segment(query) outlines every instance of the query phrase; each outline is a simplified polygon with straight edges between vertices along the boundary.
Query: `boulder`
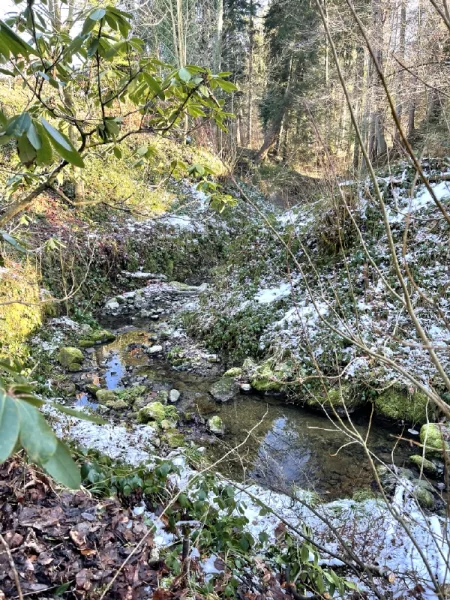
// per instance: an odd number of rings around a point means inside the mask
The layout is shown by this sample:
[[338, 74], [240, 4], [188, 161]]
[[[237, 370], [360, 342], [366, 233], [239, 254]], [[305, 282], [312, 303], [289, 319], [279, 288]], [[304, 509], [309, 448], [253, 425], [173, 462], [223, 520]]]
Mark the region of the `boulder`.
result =
[[414, 486], [412, 494], [417, 501], [421, 507], [430, 510], [434, 509], [435, 504], [435, 499], [432, 486], [427, 482], [423, 480], [419, 480]]
[[207, 425], [210, 432], [217, 435], [224, 435], [225, 431], [225, 427], [223, 422], [221, 418], [217, 415], [216, 415], [208, 419]]
[[321, 387], [315, 394], [311, 393], [307, 394], [306, 404], [312, 408], [323, 407], [328, 410], [335, 411], [338, 415], [343, 416], [347, 414], [352, 414], [356, 410], [365, 404], [365, 399], [362, 393], [357, 393], [349, 384], [343, 384], [338, 388], [330, 388], [325, 396]]
[[84, 357], [82, 352], [79, 348], [73, 347], [64, 347], [60, 349], [58, 359], [61, 365], [66, 368], [70, 371], [75, 372], [81, 370]]
[[211, 395], [217, 400], [222, 402], [226, 402], [232, 400], [236, 396], [239, 391], [239, 387], [236, 382], [234, 378], [230, 377], [222, 377], [211, 386], [210, 391]]
[[431, 461], [425, 458], [421, 455], [413, 455], [409, 457], [410, 462], [411, 462], [417, 466], [419, 470], [423, 471], [427, 475], [432, 477], [436, 477], [438, 475], [439, 471], [438, 467]]
[[167, 419], [168, 420], [176, 421], [178, 416], [177, 412], [174, 407], [165, 405], [158, 401], [154, 401], [139, 410], [137, 417], [138, 422], [143, 423], [147, 423], [151, 421], [155, 421], [159, 424], [163, 421]]
[[100, 386], [90, 383], [85, 385], [85, 390], [89, 393], [94, 396], [96, 396], [97, 391], [101, 390]]
[[381, 394], [376, 397], [374, 401], [375, 411], [378, 415], [397, 421], [405, 421], [409, 423], [424, 423], [427, 419], [427, 409], [429, 415], [432, 408], [429, 400], [425, 394], [417, 391], [412, 393], [403, 388], [397, 386], [393, 386]]
[[107, 403], [113, 402], [117, 400], [116, 394], [113, 390], [103, 389], [99, 389], [96, 393], [96, 397], [99, 403], [104, 405], [107, 406]]
[[84, 348], [92, 347], [96, 345], [107, 343], [114, 341], [117, 338], [114, 334], [107, 330], [94, 330], [89, 333], [89, 335], [83, 338], [79, 341], [79, 345]]
[[128, 405], [124, 400], [120, 399], [112, 399], [114, 400], [109, 400], [103, 403], [107, 408], [115, 410], [123, 410], [128, 408]]
[[426, 454], [441, 454], [445, 450], [447, 453], [450, 449], [449, 441], [450, 437], [450, 431], [448, 427], [440, 423], [427, 423], [422, 426], [420, 432], [420, 441], [425, 447]]

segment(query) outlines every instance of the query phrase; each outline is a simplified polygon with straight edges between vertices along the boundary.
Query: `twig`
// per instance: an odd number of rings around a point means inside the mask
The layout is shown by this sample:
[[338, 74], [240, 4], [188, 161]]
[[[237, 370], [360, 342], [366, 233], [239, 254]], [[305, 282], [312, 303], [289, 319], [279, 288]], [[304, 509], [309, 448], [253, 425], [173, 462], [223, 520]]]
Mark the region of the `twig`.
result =
[[17, 590], [19, 600], [23, 600], [23, 595], [19, 579], [19, 577], [12, 555], [9, 546], [1, 533], [0, 535], [0, 540], [4, 547], [6, 552], [13, 575]]

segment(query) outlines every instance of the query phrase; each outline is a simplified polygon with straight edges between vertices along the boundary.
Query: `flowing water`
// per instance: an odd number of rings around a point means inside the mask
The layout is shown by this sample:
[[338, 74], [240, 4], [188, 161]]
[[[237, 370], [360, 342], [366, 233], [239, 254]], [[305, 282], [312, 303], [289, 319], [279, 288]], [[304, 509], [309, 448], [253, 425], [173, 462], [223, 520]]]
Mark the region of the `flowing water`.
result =
[[[292, 486], [315, 491], [325, 498], [350, 497], [356, 490], [373, 486], [373, 474], [367, 458], [359, 445], [353, 443], [337, 428], [337, 424], [321, 414], [294, 405], [286, 405], [281, 398], [256, 395], [241, 395], [228, 403], [217, 403], [208, 393], [210, 386], [218, 378], [175, 369], [163, 359], [152, 358], [139, 350], [139, 344], [152, 340], [151, 325], [144, 328], [126, 327], [118, 330], [119, 334], [115, 342], [96, 348], [93, 360], [100, 368], [98, 383], [109, 389], [116, 389], [135, 383], [143, 383], [154, 391], [176, 389], [182, 393], [176, 408], [187, 417], [182, 421], [181, 429], [187, 438], [204, 447], [207, 457], [215, 462], [231, 449], [240, 447], [216, 468], [225, 475], [235, 480], [244, 481], [252, 480], [272, 489], [285, 490]], [[394, 462], [399, 466], [405, 466], [411, 450], [404, 444], [398, 444], [395, 436], [401, 432], [373, 422], [368, 435], [369, 448], [386, 462]], [[219, 415], [225, 424], [226, 434], [220, 438], [207, 433], [204, 421], [212, 415]], [[369, 418], [366, 414], [355, 418], [355, 426], [360, 434], [367, 436]], [[79, 404], [96, 406], [86, 395], [80, 395]]]

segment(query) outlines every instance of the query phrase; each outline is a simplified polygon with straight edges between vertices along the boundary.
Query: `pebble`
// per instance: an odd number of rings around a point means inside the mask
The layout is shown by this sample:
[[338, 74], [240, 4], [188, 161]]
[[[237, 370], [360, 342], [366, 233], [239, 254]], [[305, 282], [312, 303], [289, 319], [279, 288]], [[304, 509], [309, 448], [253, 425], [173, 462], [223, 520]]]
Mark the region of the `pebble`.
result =
[[169, 395], [169, 400], [171, 403], [175, 403], [179, 400], [180, 396], [180, 392], [178, 390], [174, 389], [171, 389]]
[[240, 383], [240, 388], [241, 392], [245, 393], [249, 393], [251, 390], [251, 385], [247, 383], [242, 383], [241, 385]]
[[151, 354], [156, 354], [162, 352], [163, 348], [161, 345], [155, 345], [150, 348], [149, 347], [148, 353]]

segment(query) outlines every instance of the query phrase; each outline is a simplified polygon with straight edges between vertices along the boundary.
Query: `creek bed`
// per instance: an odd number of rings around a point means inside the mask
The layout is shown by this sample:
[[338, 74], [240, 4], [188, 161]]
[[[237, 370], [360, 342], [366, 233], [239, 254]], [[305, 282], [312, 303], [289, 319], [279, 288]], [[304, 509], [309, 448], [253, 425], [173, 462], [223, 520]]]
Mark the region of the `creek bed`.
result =
[[[209, 395], [209, 388], [218, 377], [174, 369], [165, 358], [155, 358], [137, 351], [133, 346], [147, 341], [157, 327], [153, 324], [140, 322], [138, 327], [123, 327], [117, 330], [117, 341], [95, 348], [95, 361], [100, 368], [100, 384], [109, 389], [119, 389], [134, 382], [143, 383], [153, 391], [177, 389], [182, 395], [177, 407], [182, 415], [190, 414], [191, 418], [182, 422], [180, 428], [187, 438], [204, 447], [209, 461], [215, 462], [231, 449], [240, 445], [239, 449], [218, 465], [217, 470], [231, 479], [238, 481], [254, 481], [273, 490], [286, 491], [293, 487], [315, 491], [325, 499], [350, 497], [358, 490], [375, 490], [373, 472], [361, 447], [354, 443], [349, 445], [349, 438], [337, 429], [339, 425], [320, 414], [298, 406], [288, 405], [279, 397], [242, 394], [230, 402], [218, 403]], [[411, 453], [406, 444], [398, 444], [395, 438], [402, 430], [374, 422], [371, 426], [368, 438], [369, 447], [379, 458], [388, 463], [394, 461], [397, 466], [408, 466], [408, 458]], [[213, 415], [219, 415], [223, 421], [226, 433], [222, 438], [208, 434], [202, 422]], [[360, 434], [366, 436], [369, 421], [368, 416], [361, 413], [352, 420]], [[97, 406], [86, 394], [81, 394], [78, 401], [79, 405]], [[247, 433], [258, 425], [246, 442]]]

